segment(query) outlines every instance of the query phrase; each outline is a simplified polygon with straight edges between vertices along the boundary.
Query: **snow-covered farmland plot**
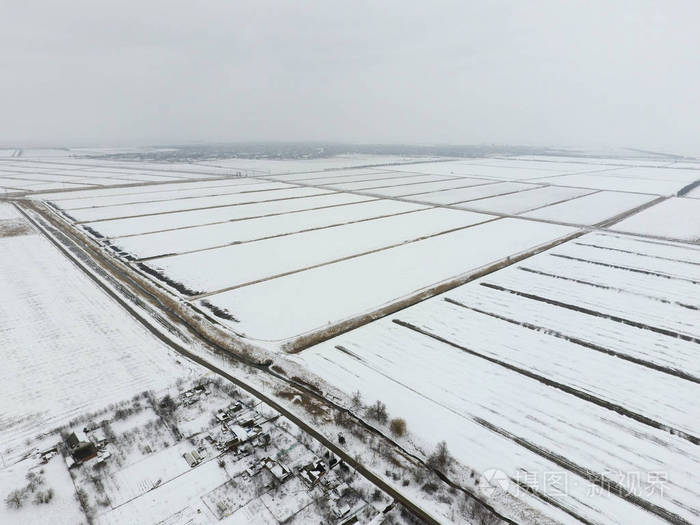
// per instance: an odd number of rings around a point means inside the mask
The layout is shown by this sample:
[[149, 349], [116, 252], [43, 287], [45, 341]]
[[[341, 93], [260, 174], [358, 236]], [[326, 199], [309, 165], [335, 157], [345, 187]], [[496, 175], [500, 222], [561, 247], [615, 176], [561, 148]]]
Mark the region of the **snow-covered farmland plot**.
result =
[[[489, 219], [485, 216], [451, 209], [420, 209], [416, 211], [324, 229], [316, 230], [202, 251], [162, 258], [145, 263], [149, 268], [159, 271], [178, 283], [182, 283], [186, 289], [197, 291], [194, 295], [215, 293], [347, 258], [468, 226]], [[404, 205], [402, 211], [410, 211], [410, 205]], [[400, 207], [388, 205], [388, 211]], [[238, 226], [242, 223], [232, 223]]]
[[[209, 296], [206, 301], [230, 312], [239, 322], [231, 322], [231, 327], [250, 338], [280, 343], [386, 307], [452, 279], [465, 276], [507, 258], [564, 237], [574, 232], [571, 228], [514, 219], [500, 219], [478, 224], [488, 218], [474, 214], [474, 226], [412, 242], [388, 249], [314, 268]], [[228, 272], [235, 278], [234, 266]]]
[[[3, 365], [0, 369], [0, 382], [3, 386], [3, 394], [0, 400], [0, 440], [4, 451], [24, 439], [63, 424], [77, 415], [132, 396], [144, 390], [162, 388], [190, 370], [189, 365], [179, 365], [173, 353], [93, 283], [42, 236], [29, 229], [26, 234], [0, 238], [0, 349]], [[0, 204], [3, 217], [9, 204]]]
[[[564, 521], [617, 523], [696, 522], [700, 513], [700, 480], [695, 473], [700, 466], [698, 404], [700, 373], [697, 358], [700, 330], [697, 320], [700, 292], [699, 253], [696, 247], [655, 243], [618, 235], [596, 233], [580, 237], [294, 355], [292, 359], [348, 394], [360, 389], [368, 404], [378, 399], [386, 403], [391, 417], [404, 417], [414, 438], [430, 447], [444, 438], [458, 460], [482, 473], [494, 468], [505, 474], [507, 490], [536, 507], [529, 493], [543, 494], [569, 513]], [[543, 511], [555, 517], [558, 510], [545, 506]]]
[[611, 227], [612, 230], [685, 241], [700, 242], [700, 200], [688, 198], [670, 198], [620, 222]]
[[549, 177], [538, 179], [532, 179], [531, 182], [540, 182], [558, 185], [604, 190], [644, 193], [658, 195], [672, 195], [686, 185], [684, 182], [670, 181], [662, 178], [656, 179], [637, 179], [625, 174], [620, 176], [616, 175], [619, 170], [613, 170], [608, 171], [567, 175], [555, 177]]
[[420, 205], [386, 200], [371, 200], [334, 207], [298, 211], [298, 212], [225, 222], [148, 234], [118, 238], [112, 241], [113, 246], [137, 259], [200, 250], [285, 235], [308, 230], [324, 228], [412, 211], [426, 208]]
[[147, 216], [193, 210], [216, 208], [244, 204], [301, 198], [330, 193], [334, 190], [288, 186], [287, 188], [282, 188], [236, 193], [229, 193], [223, 192], [213, 196], [172, 199], [162, 201], [137, 203], [71, 210], [68, 214], [76, 220], [82, 222], [89, 222], [131, 217]]
[[146, 216], [90, 222], [84, 225], [106, 237], [121, 237], [226, 222], [261, 217], [294, 213], [309, 210], [327, 208], [361, 202], [376, 200], [376, 198], [366, 196], [338, 193], [328, 193], [310, 197], [235, 205]]
[[594, 225], [613, 218], [632, 209], [652, 201], [656, 197], [642, 194], [602, 191], [538, 209], [522, 214], [526, 217], [583, 225]]
[[528, 184], [509, 182], [502, 182], [491, 181], [490, 183], [458, 188], [411, 195], [411, 199], [414, 200], [438, 205], [455, 204], [485, 198], [512, 193], [525, 190], [534, 189], [540, 186]]
[[[499, 162], [494, 159], [473, 159], [469, 161], [454, 161], [430, 163], [410, 164], [399, 166], [392, 166], [391, 170], [449, 176], [472, 177], [470, 176], [507, 180], [527, 180], [533, 178], [543, 177], [572, 172], [568, 169], [557, 170], [556, 167], [544, 169], [534, 167], [512, 167]], [[482, 163], [485, 160], [489, 163]]]
[[496, 213], [513, 214], [519, 214], [546, 206], [567, 201], [592, 193], [592, 191], [584, 189], [552, 186], [538, 188], [525, 190], [521, 192], [481, 199], [464, 205], [464, 207]]
[[433, 191], [448, 190], [456, 188], [474, 187], [489, 184], [493, 181], [486, 179], [481, 179], [461, 177], [447, 180], [389, 187], [373, 190], [371, 192], [378, 195], [390, 197], [398, 197], [405, 196], [409, 197], [415, 194]]

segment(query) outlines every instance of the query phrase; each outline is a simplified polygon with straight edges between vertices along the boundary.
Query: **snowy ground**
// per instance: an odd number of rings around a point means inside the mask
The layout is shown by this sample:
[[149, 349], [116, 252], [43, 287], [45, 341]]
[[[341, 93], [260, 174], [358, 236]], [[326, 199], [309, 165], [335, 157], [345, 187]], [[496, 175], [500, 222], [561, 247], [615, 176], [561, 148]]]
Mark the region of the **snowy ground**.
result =
[[[366, 401], [385, 401], [391, 415], [407, 419], [410, 444], [423, 452], [444, 438], [457, 459], [489, 481], [495, 468], [500, 489], [561, 522], [619, 523], [696, 522], [700, 519], [698, 392], [700, 369], [697, 362], [700, 265], [698, 198], [673, 196], [700, 177], [699, 164], [639, 158], [542, 157], [490, 158], [421, 162], [409, 158], [346, 156], [329, 159], [278, 161], [237, 159], [189, 164], [136, 163], [73, 158], [1, 158], [0, 185], [4, 192], [29, 191], [134, 268], [149, 269], [149, 278], [185, 287], [177, 294], [204, 309], [228, 314], [217, 320], [236, 335], [275, 352], [281, 366], [290, 359], [313, 379], [348, 395], [360, 389]], [[17, 214], [0, 205], [0, 243], [11, 256], [1, 259], [3, 296], [0, 341], [13, 349], [6, 373], [22, 387], [5, 399], [0, 426], [13, 441], [92, 406], [96, 389], [121, 399], [182, 373], [162, 347], [75, 271], [42, 237], [17, 230]], [[196, 510], [207, 493], [215, 506], [230, 482], [217, 469], [187, 485], [175, 472], [172, 484], [151, 503], [168, 525], [203, 522]], [[231, 524], [281, 518], [275, 501], [241, 505]], [[140, 506], [126, 502], [102, 521], [131, 520]], [[43, 355], [58, 355], [68, 380], [59, 387], [52, 378], [54, 363]], [[34, 394], [34, 416], [24, 421], [15, 407]], [[22, 348], [40, 333], [38, 368]], [[99, 384], [81, 382], [87, 368], [109, 370]], [[352, 329], [291, 356], [283, 352], [338, 333], [335, 328]], [[487, 275], [458, 287], [480, 270]], [[553, 243], [586, 233], [534, 255]]]
[[612, 226], [613, 230], [657, 237], [700, 243], [700, 200], [689, 198], [671, 198], [626, 219]]
[[[507, 489], [519, 492], [517, 482], [528, 484], [583, 519], [609, 523], [656, 522], [665, 511], [691, 523], [700, 517], [700, 485], [694, 472], [700, 464], [696, 439], [699, 434], [697, 404], [700, 371], [695, 360], [700, 333], [697, 321], [699, 291], [698, 250], [680, 245], [667, 248], [635, 239], [596, 234], [577, 239], [299, 353], [293, 359], [349, 394], [359, 389], [367, 398], [385, 401], [391, 414], [405, 418], [413, 434], [430, 444], [445, 438], [459, 459], [482, 473], [493, 468], [505, 473]], [[585, 479], [591, 472], [617, 482], [642, 502], [616, 496]], [[656, 515], [643, 510], [647, 504], [657, 506]], [[626, 317], [637, 325], [625, 324]]]
[[[0, 381], [5, 387], [0, 402], [0, 439], [3, 455], [7, 455], [7, 449], [16, 448], [27, 438], [62, 425], [75, 416], [132, 396], [144, 390], [161, 388], [177, 378], [191, 373], [192, 367], [179, 359], [163, 344], [97, 287], [41, 235], [30, 229], [26, 234], [0, 238], [0, 347], [3, 353], [3, 366], [0, 370]], [[3, 218], [15, 209], [8, 204], [0, 203]]]

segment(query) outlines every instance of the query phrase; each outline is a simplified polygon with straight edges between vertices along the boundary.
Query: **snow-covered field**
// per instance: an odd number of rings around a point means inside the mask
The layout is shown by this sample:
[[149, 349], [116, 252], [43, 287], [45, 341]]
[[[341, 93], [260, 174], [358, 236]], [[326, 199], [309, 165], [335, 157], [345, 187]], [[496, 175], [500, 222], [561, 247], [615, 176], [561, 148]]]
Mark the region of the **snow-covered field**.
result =
[[209, 293], [241, 286], [342, 259], [405, 243], [472, 225], [488, 219], [484, 216], [463, 211], [444, 209], [427, 209], [393, 216], [279, 237], [158, 259], [145, 264], [161, 271], [176, 281], [182, 283], [190, 289]]
[[333, 190], [290, 186], [289, 187], [266, 190], [237, 193], [223, 193], [213, 196], [178, 199], [171, 199], [162, 201], [128, 204], [71, 210], [70, 215], [82, 222], [88, 222], [128, 217], [134, 217], [193, 210], [222, 207], [243, 204], [300, 198], [331, 193]]
[[[4, 363], [0, 370], [0, 383], [4, 385], [0, 403], [0, 441], [3, 453], [28, 437], [53, 429], [80, 414], [132, 396], [144, 390], [161, 388], [193, 369], [185, 363], [178, 364], [176, 356], [164, 345], [95, 285], [41, 235], [32, 233], [0, 238], [0, 346]], [[0, 203], [3, 217], [7, 216], [9, 204]]]
[[549, 186], [506, 195], [487, 198], [472, 202], [468, 206], [475, 209], [497, 213], [512, 214], [517, 214], [522, 213], [554, 204], [571, 200], [591, 193], [591, 190], [553, 186]]
[[[543, 225], [515, 219], [500, 219], [435, 237], [300, 272], [210, 296], [207, 301], [230, 312], [239, 322], [229, 323], [236, 331], [254, 339], [273, 341], [284, 341], [390, 305], [394, 302], [448, 280], [468, 274], [482, 267], [570, 234], [573, 229], [555, 225]], [[488, 242], [495, 238], [499, 239], [498, 243]]]
[[618, 231], [685, 241], [700, 242], [700, 200], [687, 198], [670, 198], [622, 221], [614, 225], [611, 229]]
[[[695, 355], [700, 333], [697, 321], [699, 289], [697, 265], [698, 250], [680, 245], [665, 246], [625, 237], [591, 233], [302, 352], [291, 358], [349, 395], [359, 388], [369, 402], [377, 398], [386, 403], [392, 416], [405, 417], [414, 436], [430, 444], [445, 439], [458, 459], [481, 473], [493, 468], [505, 473], [508, 490], [525, 495], [515, 482], [525, 483], [586, 521], [611, 523], [655, 523], [672, 512], [672, 519], [695, 523], [700, 515], [700, 481], [694, 473], [700, 464], [696, 440], [699, 435], [697, 398], [700, 372]], [[616, 483], [630, 493], [622, 498], [592, 482], [598, 475]], [[674, 290], [685, 303], [669, 302], [664, 289]], [[600, 255], [610, 252], [618, 264], [611, 269]], [[591, 262], [566, 259], [560, 255], [580, 258]]]
[[[236, 159], [186, 164], [137, 163], [76, 159], [0, 159], [0, 185], [5, 192], [26, 190], [104, 246], [105, 252], [120, 258], [215, 317], [235, 337], [248, 340], [284, 366], [290, 359], [308, 371], [310, 382], [320, 379], [349, 395], [359, 389], [368, 403], [379, 400], [408, 422], [411, 444], [426, 452], [443, 439], [456, 459], [481, 474], [495, 468], [506, 478], [504, 490], [560, 521], [599, 523], [696, 523], [700, 518], [699, 389], [700, 287], [700, 199], [671, 197], [700, 177], [696, 164], [641, 158], [535, 157], [465, 159], [424, 162], [402, 157], [342, 156], [337, 158], [281, 161]], [[0, 430], [15, 440], [112, 397], [119, 400], [183, 373], [163, 347], [64, 260], [40, 235], [4, 236], [1, 285], [5, 300], [0, 307], [0, 341], [18, 350], [39, 333], [40, 358], [15, 349], [5, 370], [22, 386], [4, 398], [9, 410], [0, 410]], [[221, 485], [218, 472], [208, 486], [163, 495], [157, 515], [170, 516], [171, 498], [189, 498]], [[30, 396], [31, 419], [20, 421], [20, 400]], [[84, 381], [87, 369], [106, 371], [99, 383]], [[14, 211], [0, 207], [0, 220], [14, 223], [18, 220]], [[65, 385], [45, 380], [55, 369], [66, 375]], [[127, 506], [109, 519], [133, 516], [139, 506]], [[77, 190], [49, 192], [59, 184]], [[195, 507], [183, 499], [177, 508]], [[238, 171], [255, 177], [232, 178]]]
[[633, 208], [654, 200], [654, 196], [631, 193], [601, 191], [525, 213], [522, 216], [540, 219], [558, 221], [569, 223], [587, 225], [595, 225], [612, 218]]
[[314, 209], [281, 215], [276, 215], [218, 223], [214, 224], [114, 239], [113, 245], [137, 258], [144, 258], [173, 253], [179, 253], [256, 240], [270, 237], [286, 235], [307, 230], [323, 228], [423, 209], [424, 206], [388, 200], [372, 200], [329, 208]]
[[[537, 179], [532, 179], [532, 182], [545, 182], [551, 184], [603, 190], [644, 193], [667, 196], [674, 194], [687, 184], [681, 182], [671, 181], [664, 178], [654, 179], [637, 179], [622, 170], [614, 170], [604, 172], [567, 175]], [[624, 173], [618, 176], [618, 172]]]

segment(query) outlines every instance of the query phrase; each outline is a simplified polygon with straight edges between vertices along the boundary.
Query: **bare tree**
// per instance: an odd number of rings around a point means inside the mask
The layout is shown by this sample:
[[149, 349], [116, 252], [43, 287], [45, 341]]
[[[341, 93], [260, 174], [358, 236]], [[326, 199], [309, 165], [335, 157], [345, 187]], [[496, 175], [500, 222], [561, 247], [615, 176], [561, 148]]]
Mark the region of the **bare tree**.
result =
[[11, 491], [5, 499], [5, 502], [8, 507], [17, 509], [21, 507], [26, 497], [26, 489], [18, 489]]
[[435, 450], [431, 456], [427, 459], [427, 465], [431, 468], [442, 471], [446, 470], [449, 466], [452, 460], [448, 450], [447, 445], [445, 441], [440, 441], [437, 445]]
[[367, 410], [367, 417], [375, 420], [382, 424], [386, 423], [388, 416], [386, 405], [382, 402], [378, 400], [374, 405], [370, 406]]

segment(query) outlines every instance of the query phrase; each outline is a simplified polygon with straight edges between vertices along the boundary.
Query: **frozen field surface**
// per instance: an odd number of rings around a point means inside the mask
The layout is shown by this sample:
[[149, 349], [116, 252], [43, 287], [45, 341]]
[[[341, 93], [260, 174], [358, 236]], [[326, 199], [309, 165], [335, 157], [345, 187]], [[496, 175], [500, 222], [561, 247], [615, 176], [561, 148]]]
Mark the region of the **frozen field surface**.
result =
[[150, 202], [71, 210], [69, 214], [78, 221], [88, 222], [127, 217], [146, 216], [183, 211], [221, 207], [260, 202], [299, 198], [329, 193], [333, 190], [310, 188], [288, 187], [289, 188], [228, 194], [224, 192], [214, 196], [198, 197], [182, 199], [173, 199], [155, 202]]
[[427, 209], [410, 213], [274, 238], [160, 259], [147, 263], [149, 267], [158, 269], [175, 281], [185, 284], [189, 289], [204, 292], [213, 292], [223, 289], [241, 286], [286, 273], [429, 236], [467, 226], [487, 220], [485, 216], [457, 210], [443, 209]]
[[462, 188], [451, 189], [426, 193], [415, 194], [411, 196], [412, 199], [429, 203], [438, 204], [452, 204], [475, 200], [527, 190], [535, 189], [539, 186], [528, 184], [509, 182], [492, 182], [488, 184], [484, 184]]
[[631, 209], [651, 201], [655, 196], [629, 193], [602, 191], [601, 192], [585, 195], [579, 198], [548, 206], [529, 212], [524, 213], [523, 216], [533, 218], [585, 225], [594, 225], [612, 218]]
[[230, 222], [123, 238], [114, 241], [115, 246], [137, 258], [151, 257], [171, 253], [178, 253], [237, 243], [248, 242], [258, 239], [275, 236], [280, 236], [311, 229], [328, 227], [345, 223], [412, 211], [425, 208], [421, 205], [385, 200], [374, 200], [355, 204], [318, 209]]
[[622, 221], [611, 227], [613, 230], [685, 241], [700, 242], [700, 200], [687, 198], [670, 198]]
[[603, 190], [609, 190], [627, 192], [635, 192], [667, 196], [674, 194], [684, 186], [683, 182], [676, 182], [661, 178], [657, 179], [636, 179], [626, 175], [617, 176], [618, 169], [599, 173], [581, 174], [576, 174], [538, 179], [533, 179], [532, 182], [545, 182], [550, 184], [570, 186]]
[[0, 347], [3, 353], [3, 365], [0, 371], [0, 383], [4, 384], [0, 407], [0, 440], [4, 450], [27, 437], [55, 428], [81, 413], [97, 409], [132, 396], [145, 390], [162, 388], [191, 370], [190, 365], [178, 364], [174, 354], [93, 283], [40, 234], [30, 234], [0, 238]]
[[514, 214], [519, 214], [527, 211], [565, 201], [592, 193], [590, 190], [553, 186], [549, 186], [506, 195], [480, 199], [464, 205], [466, 207], [495, 213]]
[[[481, 473], [496, 468], [507, 476], [509, 490], [526, 498], [518, 483], [547, 495], [580, 521], [615, 523], [696, 522], [700, 513], [700, 482], [694, 472], [700, 466], [698, 408], [698, 301], [700, 285], [688, 278], [696, 274], [700, 253], [694, 246], [653, 244], [633, 237], [596, 233], [575, 239], [294, 355], [292, 359], [349, 395], [359, 389], [369, 404], [378, 399], [386, 403], [391, 417], [404, 417], [414, 437], [432, 445], [444, 438], [457, 459]], [[592, 484], [594, 479], [606, 479], [616, 484], [614, 489]]]
[[167, 214], [92, 222], [86, 225], [107, 237], [118, 237], [185, 228], [223, 222], [294, 213], [306, 210], [325, 208], [375, 200], [376, 198], [366, 196], [337, 193], [329, 193], [317, 196], [294, 199], [245, 204], [199, 210], [193, 210]]
[[337, 322], [389, 305], [406, 296], [535, 247], [562, 237], [573, 231], [567, 227], [540, 224], [514, 219], [500, 219], [382, 251], [293, 274], [210, 296], [207, 301], [227, 310], [241, 322], [231, 324], [234, 329], [253, 339], [276, 341], [288, 340]]

